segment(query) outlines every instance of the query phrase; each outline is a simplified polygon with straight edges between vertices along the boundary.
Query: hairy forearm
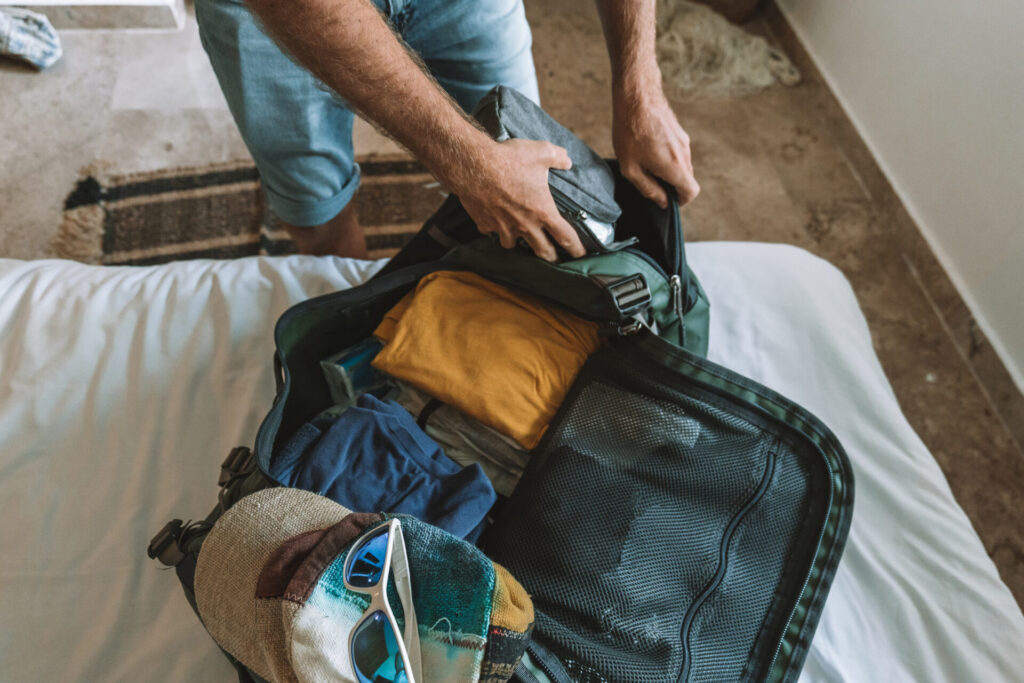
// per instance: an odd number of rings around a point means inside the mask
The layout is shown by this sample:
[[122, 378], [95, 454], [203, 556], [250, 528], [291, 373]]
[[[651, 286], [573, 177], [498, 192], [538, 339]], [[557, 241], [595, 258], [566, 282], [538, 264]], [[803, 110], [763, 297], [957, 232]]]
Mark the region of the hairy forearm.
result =
[[612, 67], [613, 85], [613, 145], [619, 160], [622, 174], [634, 184], [642, 194], [662, 207], [667, 207], [671, 197], [660, 181], [671, 186], [679, 202], [684, 204], [698, 195], [700, 188], [694, 176], [689, 139], [664, 95], [656, 54], [656, 0], [595, 0], [601, 19]]
[[368, 0], [246, 0], [270, 34], [302, 64], [364, 116], [382, 128], [414, 154], [441, 181], [453, 188], [459, 184], [467, 168], [471, 168], [492, 142], [431, 79], [415, 56], [409, 52], [392, 31], [383, 17]]
[[612, 86], [616, 100], [623, 99], [631, 100], [640, 99], [654, 93], [661, 93], [661, 76], [656, 57], [655, 46], [655, 22], [656, 0], [595, 0], [601, 20], [612, 68]]

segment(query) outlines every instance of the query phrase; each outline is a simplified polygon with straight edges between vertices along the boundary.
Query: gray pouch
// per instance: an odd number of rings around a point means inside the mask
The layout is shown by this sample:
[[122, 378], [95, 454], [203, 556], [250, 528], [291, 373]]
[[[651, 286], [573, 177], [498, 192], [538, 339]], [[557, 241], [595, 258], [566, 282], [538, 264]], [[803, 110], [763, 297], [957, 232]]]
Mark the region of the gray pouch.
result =
[[570, 170], [551, 169], [549, 173], [549, 187], [559, 211], [576, 230], [587, 253], [601, 253], [616, 250], [632, 244], [633, 240], [621, 243], [614, 243], [614, 227], [622, 212], [615, 198], [615, 178], [607, 163], [592, 149], [523, 94], [507, 86], [495, 86], [476, 106], [474, 116], [494, 139], [502, 141], [514, 138], [549, 141], [566, 149], [573, 164]]

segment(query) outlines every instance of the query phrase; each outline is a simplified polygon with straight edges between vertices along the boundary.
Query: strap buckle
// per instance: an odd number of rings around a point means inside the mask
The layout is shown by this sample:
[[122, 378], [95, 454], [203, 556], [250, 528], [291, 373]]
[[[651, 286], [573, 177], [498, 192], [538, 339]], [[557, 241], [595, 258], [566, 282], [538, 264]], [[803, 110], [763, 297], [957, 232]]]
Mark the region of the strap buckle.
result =
[[630, 317], [650, 306], [652, 299], [652, 294], [644, 277], [640, 272], [619, 279], [602, 284], [611, 295], [616, 306], [623, 317]]
[[236, 479], [249, 474], [255, 466], [255, 459], [254, 455], [250, 449], [241, 445], [240, 447], [233, 448], [222, 464], [218, 480], [218, 486], [225, 487], [229, 485]]
[[173, 519], [166, 524], [151, 541], [147, 549], [147, 553], [150, 559], [157, 559], [166, 566], [177, 566], [186, 557], [179, 544], [184, 528], [183, 520]]
[[635, 273], [621, 278], [615, 278], [608, 276], [596, 275], [590, 276], [609, 293], [620, 316], [620, 323], [614, 324], [614, 328], [620, 336], [634, 334], [647, 324], [645, 318], [646, 311], [650, 308], [652, 300], [651, 291], [642, 273]]

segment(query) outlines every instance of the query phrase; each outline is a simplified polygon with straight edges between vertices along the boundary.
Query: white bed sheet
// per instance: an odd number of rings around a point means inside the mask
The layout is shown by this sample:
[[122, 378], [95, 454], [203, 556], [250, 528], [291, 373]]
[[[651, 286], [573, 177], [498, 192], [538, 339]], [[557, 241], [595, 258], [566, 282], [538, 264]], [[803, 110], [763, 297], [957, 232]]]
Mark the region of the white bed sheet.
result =
[[[219, 464], [231, 446], [251, 443], [272, 396], [272, 326], [280, 313], [296, 301], [359, 283], [380, 265], [329, 258], [289, 257], [177, 263], [153, 268], [102, 268], [57, 261], [0, 261], [0, 565], [0, 681], [231, 681], [234, 674], [196, 620], [179, 590], [175, 575], [144, 556], [149, 538], [171, 517], [203, 516], [214, 502]], [[776, 245], [703, 243], [688, 247], [690, 259], [712, 301], [711, 358], [783, 393], [812, 411], [834, 430], [849, 452], [856, 477], [856, 504], [850, 540], [803, 673], [802, 681], [1018, 681], [1024, 668], [1024, 618], [928, 451], [906, 422], [872, 349], [869, 333], [849, 285], [835, 268], [799, 249]]]

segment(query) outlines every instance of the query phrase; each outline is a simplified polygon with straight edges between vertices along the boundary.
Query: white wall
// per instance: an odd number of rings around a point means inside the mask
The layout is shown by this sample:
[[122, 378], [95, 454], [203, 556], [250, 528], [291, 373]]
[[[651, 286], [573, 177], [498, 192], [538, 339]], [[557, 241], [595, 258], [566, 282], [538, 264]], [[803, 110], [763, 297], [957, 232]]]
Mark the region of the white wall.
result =
[[1024, 391], [1024, 0], [776, 0], [853, 121], [1020, 388]]

